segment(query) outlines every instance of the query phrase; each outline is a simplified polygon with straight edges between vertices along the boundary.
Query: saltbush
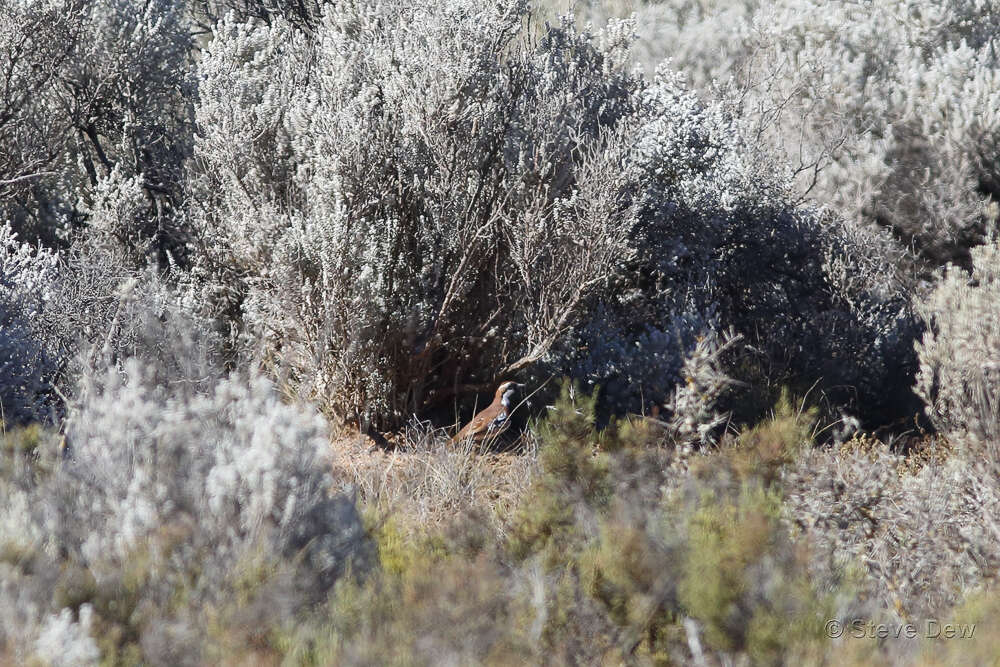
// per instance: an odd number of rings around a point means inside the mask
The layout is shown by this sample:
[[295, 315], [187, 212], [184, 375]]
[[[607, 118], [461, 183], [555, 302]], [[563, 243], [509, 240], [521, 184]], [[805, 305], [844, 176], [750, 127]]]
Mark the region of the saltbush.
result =
[[175, 215], [182, 200], [181, 167], [190, 150], [192, 136], [191, 35], [183, 2], [157, 0], [140, 5], [122, 0], [15, 0], [0, 7], [0, 31], [5, 93], [0, 104], [0, 135], [6, 148], [0, 166], [0, 219], [12, 219], [15, 228], [51, 244], [67, 245], [71, 230], [85, 226], [107, 191], [106, 179], [130, 180], [141, 192], [141, 199], [130, 217], [98, 223], [98, 227], [113, 224], [117, 235], [127, 237], [133, 261], [144, 261], [149, 257], [165, 263], [168, 253], [179, 254], [184, 250]]
[[535, 45], [518, 43], [525, 7], [519, 3], [436, 2], [419, 7], [350, 5], [331, 7], [313, 38], [280, 20], [264, 27], [223, 21], [201, 64], [198, 140], [191, 185], [200, 200], [192, 215], [206, 288], [261, 348], [260, 353], [341, 420], [391, 425], [454, 397], [454, 383], [488, 382], [539, 360], [577, 317], [584, 297], [606, 284], [617, 262], [627, 254], [628, 206], [619, 164], [629, 137], [619, 126], [633, 105], [637, 81], [621, 70], [623, 38], [614, 30], [599, 38], [577, 32], [570, 24], [554, 27]]
[[20, 242], [8, 224], [0, 227], [0, 421], [5, 424], [16, 424], [34, 420], [48, 420], [52, 418], [56, 400], [51, 384], [57, 369], [56, 351], [46, 346], [39, 320], [51, 296], [51, 284], [56, 273], [56, 257], [43, 249]]
[[796, 207], [787, 170], [774, 160], [730, 101], [704, 103], [668, 68], [648, 83], [626, 68], [633, 24], [619, 21], [594, 34], [564, 19], [526, 37], [522, 23], [532, 15], [517, 1], [486, 7], [442, 0], [416, 9], [395, 5], [331, 7], [313, 32], [278, 19], [265, 24], [223, 20], [200, 62], [198, 137], [189, 171], [194, 264], [204, 301], [228, 320], [259, 361], [342, 421], [392, 427], [515, 373], [540, 379], [553, 372], [604, 385], [605, 412], [619, 413], [666, 401], [699, 337], [714, 337], [731, 328], [759, 353], [757, 367], [810, 384], [821, 377], [835, 405], [866, 406], [872, 417], [901, 409], [885, 403], [886, 387], [910, 373], [912, 322], [890, 267], [867, 260], [867, 242], [828, 217]]
[[1000, 196], [996, 155], [1000, 132], [998, 94], [997, 4], [992, 0], [927, 4], [876, 0], [863, 9], [851, 1], [783, 0], [779, 2], [647, 1], [631, 4], [594, 0], [577, 5], [581, 17], [599, 24], [634, 10], [641, 43], [635, 59], [650, 73], [665, 57], [689, 76], [695, 88], [707, 97], [730, 91], [755, 124], [762, 143], [794, 171], [798, 196], [828, 207], [850, 223], [882, 226], [918, 258], [913, 262], [888, 246], [886, 257], [908, 264], [910, 276], [930, 280], [932, 270], [952, 260], [968, 268], [970, 247], [980, 244], [996, 225], [995, 204]]
[[920, 369], [917, 379], [917, 391], [925, 402], [927, 414], [938, 429], [958, 439], [973, 438], [979, 446], [992, 449], [1000, 437], [1000, 315], [997, 308], [1000, 293], [1000, 246], [992, 242], [972, 250], [973, 266], [971, 276], [957, 267], [948, 267], [938, 285], [919, 305], [919, 311], [927, 324], [927, 330], [918, 346]]
[[[2, 487], [5, 499], [0, 546], [5, 550], [3, 612], [20, 618], [19, 625], [5, 627], [4, 643], [19, 662], [34, 654], [46, 659], [63, 642], [82, 654], [92, 650], [85, 638], [92, 636], [104, 657], [130, 663], [143, 660], [161, 664], [212, 659], [207, 650], [230, 640], [249, 614], [258, 614], [260, 623], [282, 627], [302, 609], [316, 602], [346, 573], [362, 574], [375, 556], [351, 497], [331, 495], [325, 422], [314, 412], [283, 402], [268, 379], [224, 375], [199, 348], [205, 341], [184, 331], [190, 321], [167, 313], [158, 318], [162, 337], [143, 347], [145, 356], [107, 365], [102, 357], [85, 372], [70, 407], [62, 452], [47, 445], [48, 437], [6, 448]], [[209, 621], [214, 618], [222, 627], [217, 632]]]

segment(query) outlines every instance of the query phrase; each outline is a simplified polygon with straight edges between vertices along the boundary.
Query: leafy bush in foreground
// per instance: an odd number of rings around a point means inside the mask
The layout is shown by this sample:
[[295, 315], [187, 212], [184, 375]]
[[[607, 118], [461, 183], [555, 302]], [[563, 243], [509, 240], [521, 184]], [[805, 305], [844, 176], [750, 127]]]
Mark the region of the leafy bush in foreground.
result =
[[[707, 662], [887, 664], [914, 664], [923, 648], [931, 656], [954, 650], [924, 636], [927, 619], [986, 624], [993, 594], [977, 594], [989, 581], [998, 554], [988, 516], [996, 510], [996, 483], [966, 460], [932, 448], [925, 456], [906, 459], [874, 440], [854, 439], [838, 450], [818, 451], [811, 440], [816, 412], [786, 397], [769, 420], [721, 444], [715, 452], [690, 454], [673, 448], [659, 424], [646, 420], [614, 423], [602, 433], [593, 432], [594, 399], [565, 393], [547, 422], [539, 426], [539, 469], [501, 544], [482, 539], [474, 518], [460, 518], [435, 537], [400, 542], [394, 529], [379, 540], [392, 565], [361, 586], [339, 588], [329, 617], [297, 636], [298, 657], [365, 665], [404, 656], [418, 664], [431, 664], [441, 655], [471, 663]], [[831, 618], [848, 628], [915, 626], [919, 638], [857, 639], [852, 632], [831, 641], [823, 626]], [[975, 635], [963, 651], [988, 651], [992, 637]]]
[[[1000, 498], [995, 481], [967, 461], [941, 452], [909, 461], [861, 438], [836, 451], [818, 451], [810, 441], [815, 413], [786, 398], [771, 420], [726, 439], [712, 451], [690, 452], [659, 421], [644, 419], [614, 421], [603, 432], [594, 431], [595, 400], [567, 390], [538, 431], [538, 467], [527, 490], [496, 531], [466, 502], [449, 518], [386, 513], [374, 505], [363, 525], [351, 501], [326, 496], [326, 474], [309, 454], [324, 441], [311, 418], [279, 403], [265, 385], [223, 379], [189, 393], [146, 387], [133, 369], [126, 385], [114, 376], [85, 396], [75, 420], [69, 443], [72, 457], [63, 461], [57, 435], [37, 428], [8, 432], [2, 440], [4, 509], [0, 514], [0, 623], [5, 660], [102, 660], [121, 663], [190, 664], [287, 660], [297, 664], [440, 664], [441, 659], [468, 664], [563, 664], [751, 661], [756, 664], [812, 663], [835, 659], [851, 664], [912, 664], [922, 644], [905, 638], [881, 643], [847, 637], [832, 642], [823, 631], [828, 618], [850, 625], [914, 623], [921, 627], [928, 618], [984, 623], [993, 598], [988, 590], [972, 598], [999, 562], [990, 520]], [[424, 502], [449, 501], [453, 487], [443, 484], [423, 488]], [[110, 415], [125, 420], [124, 438], [108, 437]], [[136, 473], [128, 485], [119, 483], [130, 464]]]
[[[484, 537], [475, 517], [459, 517], [435, 536], [401, 542], [395, 529], [380, 532], [379, 543], [384, 566], [362, 586], [346, 583], [338, 587], [327, 618], [302, 626], [292, 643], [294, 660], [316, 663], [369, 664], [404, 659], [415, 664], [432, 664], [443, 659], [466, 663], [591, 664], [601, 662], [686, 662], [695, 658], [746, 659], [770, 665], [821, 654], [822, 619], [835, 611], [831, 600], [811, 587], [806, 576], [807, 561], [790, 541], [782, 519], [780, 488], [768, 485], [755, 465], [736, 465], [738, 454], [686, 455], [673, 452], [660, 426], [644, 421], [615, 423], [600, 434], [593, 429], [595, 399], [570, 392], [568, 386], [548, 419], [539, 426], [539, 472], [510, 521], [508, 537], [498, 542]], [[795, 435], [782, 447], [799, 447]]]
[[40, 443], [5, 452], [2, 525], [3, 613], [18, 622], [4, 625], [3, 644], [16, 661], [58, 654], [60, 641], [76, 645], [86, 654], [88, 632], [105, 658], [131, 664], [143, 660], [156, 664], [200, 663], [217, 659], [216, 650], [240, 639], [237, 634], [257, 624], [281, 626], [318, 599], [345, 573], [363, 573], [373, 555], [352, 499], [331, 496], [325, 424], [317, 414], [284, 404], [266, 379], [221, 378], [177, 321], [169, 319], [159, 358], [132, 359], [119, 368], [89, 370], [68, 417], [65, 461], [47, 435]]

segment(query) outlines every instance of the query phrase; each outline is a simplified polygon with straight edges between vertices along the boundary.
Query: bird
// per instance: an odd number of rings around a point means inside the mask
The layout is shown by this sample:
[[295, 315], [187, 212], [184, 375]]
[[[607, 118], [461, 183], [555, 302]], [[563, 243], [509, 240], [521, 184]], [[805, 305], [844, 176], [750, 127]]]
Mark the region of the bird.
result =
[[450, 444], [456, 444], [469, 439], [478, 442], [493, 439], [509, 426], [509, 418], [511, 411], [511, 402], [514, 395], [524, 385], [510, 381], [505, 381], [499, 385], [494, 400], [488, 407], [481, 411], [450, 440]]

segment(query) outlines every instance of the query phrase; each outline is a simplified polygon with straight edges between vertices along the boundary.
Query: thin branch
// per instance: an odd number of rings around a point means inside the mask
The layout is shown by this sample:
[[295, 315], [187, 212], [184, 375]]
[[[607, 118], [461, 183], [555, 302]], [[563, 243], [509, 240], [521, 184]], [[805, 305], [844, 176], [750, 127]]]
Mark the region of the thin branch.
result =
[[30, 174], [27, 174], [16, 177], [10, 179], [0, 180], [0, 186], [5, 186], [12, 185], [35, 178], [46, 176], [56, 175], [58, 172], [50, 171], [43, 171]]

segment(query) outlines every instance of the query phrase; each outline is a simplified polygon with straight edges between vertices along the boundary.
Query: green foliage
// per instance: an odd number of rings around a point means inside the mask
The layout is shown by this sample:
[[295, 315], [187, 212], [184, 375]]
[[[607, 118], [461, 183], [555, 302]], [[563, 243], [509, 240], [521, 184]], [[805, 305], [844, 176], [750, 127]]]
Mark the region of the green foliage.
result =
[[62, 457], [65, 442], [59, 434], [36, 423], [32, 423], [24, 426], [9, 426], [0, 422], [0, 476], [5, 471], [21, 470], [29, 464], [33, 473], [43, 475], [54, 467]]
[[416, 571], [424, 571], [437, 562], [441, 561], [449, 555], [449, 547], [443, 535], [416, 535], [405, 530], [396, 519], [390, 516], [376, 523], [371, 530], [371, 534], [375, 541], [379, 559], [382, 569], [386, 574], [396, 577], [405, 577]]
[[546, 418], [538, 425], [540, 474], [515, 519], [511, 532], [510, 548], [515, 557], [524, 558], [531, 553], [545, 552], [550, 563], [564, 561], [569, 549], [579, 538], [575, 531], [572, 502], [581, 502], [594, 507], [605, 507], [610, 497], [608, 454], [600, 450], [594, 425], [595, 417], [596, 395], [580, 395], [577, 387], [567, 381], [563, 385], [559, 398]]
[[[505, 533], [496, 531], [475, 511], [463, 512], [448, 521], [420, 524], [374, 506], [366, 510], [359, 531], [375, 546], [376, 567], [339, 577], [324, 594], [313, 595], [300, 569], [308, 548], [280, 554], [257, 542], [248, 546], [213, 586], [221, 595], [206, 595], [200, 570], [214, 546], [192, 544], [197, 525], [181, 518], [163, 525], [117, 559], [54, 561], [27, 542], [7, 546], [0, 565], [19, 582], [39, 581], [36, 572], [57, 571], [50, 593], [53, 606], [81, 619], [106, 665], [123, 665], [149, 661], [257, 664], [437, 664], [612, 663], [670, 664], [691, 662], [695, 645], [707, 658], [765, 664], [810, 664], [827, 660], [836, 646], [826, 641], [823, 623], [830, 618], [853, 618], [841, 605], [854, 598], [854, 581], [866, 577], [863, 565], [820, 589], [813, 581], [811, 544], [792, 538], [788, 474], [809, 458], [816, 413], [785, 392], [769, 419], [712, 449], [681, 453], [659, 422], [640, 418], [613, 421], [601, 432], [594, 427], [594, 398], [567, 384], [546, 418], [536, 425], [540, 467]], [[865, 663], [881, 653], [851, 649], [846, 659]], [[33, 442], [33, 433], [23, 433], [17, 442]]]
[[815, 407], [805, 408], [805, 401], [796, 400], [787, 388], [783, 388], [770, 418], [743, 430], [737, 439], [731, 455], [737, 468], [744, 477], [753, 474], [760, 475], [768, 485], [776, 479], [782, 467], [796, 460], [798, 455], [813, 444], [819, 410]]
[[656, 534], [652, 535], [641, 526], [635, 526], [619, 520], [611, 520], [602, 524], [600, 540], [581, 555], [582, 584], [585, 591], [602, 605], [610, 620], [623, 630], [627, 638], [625, 650], [641, 646], [643, 652], [651, 657], [665, 657], [668, 641], [677, 639], [679, 615], [676, 601], [677, 561], [673, 558], [679, 554], [670, 552]]
[[745, 651], [761, 664], [777, 663], [792, 642], [821, 638], [823, 621], [832, 612], [819, 593], [811, 588], [805, 562], [781, 526], [781, 497], [759, 485], [743, 484], [737, 497], [718, 498], [705, 494], [690, 519], [684, 574], [679, 587], [679, 600], [685, 611], [705, 625], [705, 637], [709, 645], [720, 651]]
[[[512, 664], [541, 661], [560, 663], [629, 662], [671, 663], [689, 658], [686, 619], [693, 619], [707, 649], [722, 655], [746, 655], [765, 665], [808, 653], [818, 638], [830, 604], [809, 583], [804, 552], [792, 543], [782, 524], [782, 498], [777, 486], [766, 483], [758, 467], [738, 469], [730, 448], [698, 457], [718, 475], [685, 474], [676, 466], [661, 430], [646, 420], [614, 421], [601, 433], [594, 428], [594, 399], [566, 383], [557, 402], [537, 428], [541, 469], [519, 507], [506, 538], [499, 540], [472, 515], [427, 532], [369, 512], [366, 525], [378, 548], [380, 567], [364, 581], [340, 581], [323, 611], [270, 644], [296, 664], [432, 664], [447, 656], [464, 663]], [[779, 438], [785, 446], [809, 431], [810, 414], [799, 415], [787, 400], [776, 409], [776, 424], [753, 432]]]
[[[66, 444], [65, 439], [58, 433], [37, 423], [33, 423], [22, 426], [13, 426], [0, 422], [0, 483], [20, 479], [26, 481], [30, 480], [32, 484], [42, 483], [58, 465], [63, 458]], [[14, 537], [0, 534], [0, 547], [6, 539]]]
[[396, 522], [388, 517], [384, 522], [380, 523], [374, 533], [375, 541], [380, 564], [386, 573], [397, 575], [404, 573], [412, 567], [415, 560], [405, 538]]
[[335, 588], [324, 616], [315, 616], [296, 630], [284, 648], [285, 658], [296, 664], [313, 665], [336, 664], [438, 664], [442, 656], [450, 656], [462, 664], [520, 664], [527, 656], [519, 642], [514, 615], [515, 608], [507, 594], [503, 571], [496, 563], [482, 559], [446, 558], [400, 572], [387, 571], [364, 582], [340, 581]]
[[[775, 479], [811, 441], [817, 410], [802, 408], [786, 391], [776, 405], [773, 419], [744, 431], [735, 444], [692, 462], [692, 474], [682, 486], [665, 475], [669, 460], [651, 458], [655, 432], [641, 422], [614, 422], [600, 435], [591, 426], [593, 398], [574, 396], [568, 385], [544, 424], [540, 426], [542, 471], [511, 533], [510, 546], [521, 560], [537, 553], [563, 584], [577, 591], [566, 609], [566, 597], [557, 595], [550, 634], [566, 633], [566, 623], [580, 623], [587, 605], [597, 605], [612, 655], [642, 655], [653, 661], [668, 661], [687, 636], [682, 621], [689, 616], [703, 628], [708, 647], [726, 653], [746, 653], [762, 664], [777, 663], [821, 640], [823, 619], [833, 612], [827, 598], [810, 585], [806, 554], [793, 543], [783, 524], [783, 499]], [[580, 604], [580, 595], [590, 599], [586, 606]]]
[[971, 594], [965, 602], [958, 606], [945, 617], [934, 622], [922, 624], [920, 630], [923, 638], [921, 655], [916, 664], [927, 666], [957, 664], [995, 664], [1000, 651], [1000, 621], [1000, 596], [995, 588]]
[[0, 449], [6, 455], [32, 455], [42, 440], [43, 431], [41, 426], [35, 423], [22, 427], [8, 430], [4, 424], [0, 424], [4, 434], [0, 438]]

